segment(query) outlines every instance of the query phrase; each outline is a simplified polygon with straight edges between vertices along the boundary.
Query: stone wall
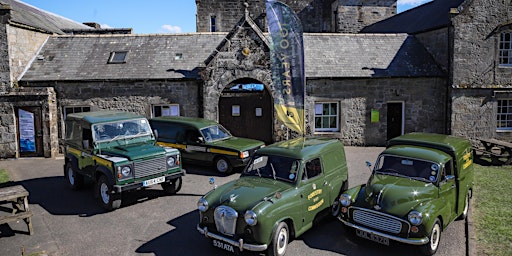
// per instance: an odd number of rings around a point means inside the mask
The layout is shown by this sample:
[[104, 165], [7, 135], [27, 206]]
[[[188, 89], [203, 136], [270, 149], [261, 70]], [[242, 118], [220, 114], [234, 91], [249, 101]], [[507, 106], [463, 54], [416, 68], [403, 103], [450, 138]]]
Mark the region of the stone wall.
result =
[[[216, 17], [216, 32], [227, 32], [231, 30], [244, 15], [245, 9], [244, 3], [248, 2], [248, 10], [251, 17], [262, 31], [267, 31], [265, 1], [226, 0], [196, 0], [197, 9], [196, 22], [196, 26], [197, 32], [210, 32], [210, 18], [212, 15]], [[329, 0], [281, 0], [294, 10], [301, 21], [305, 32], [332, 32], [331, 24], [332, 14]]]
[[[500, 32], [504, 29], [512, 30], [510, 23], [512, 19], [512, 9], [509, 1], [481, 0], [476, 0], [472, 1], [466, 1], [468, 5], [463, 5], [458, 14], [454, 14], [452, 19], [453, 29], [453, 54], [452, 69], [453, 79], [452, 83], [455, 88], [489, 88], [512, 87], [512, 67], [499, 67], [498, 56], [498, 49]], [[509, 27], [501, 27], [506, 24]]]
[[[324, 79], [307, 81], [307, 96], [306, 103], [307, 123], [313, 124], [314, 103], [320, 101], [335, 101], [340, 103], [340, 132], [324, 133], [317, 133], [323, 136], [340, 138], [346, 145], [363, 146], [384, 146], [387, 138], [387, 102], [404, 102], [405, 106], [405, 129], [404, 133], [417, 132], [446, 133], [446, 103], [447, 97], [446, 80], [441, 78], [369, 78], [367, 79], [346, 79], [338, 80]], [[380, 115], [378, 123], [372, 123], [370, 118], [372, 110], [378, 110]], [[420, 95], [429, 95], [424, 98]]]
[[[159, 104], [179, 104], [180, 108], [180, 115], [196, 117], [200, 115], [199, 89], [197, 81], [182, 81], [161, 80], [157, 81], [122, 81], [116, 82], [112, 81], [82, 82], [56, 82], [54, 86], [57, 93], [58, 106], [57, 107], [59, 129], [58, 138], [63, 138], [62, 128], [64, 124], [64, 108], [72, 106], [91, 106], [91, 111], [104, 110], [122, 110], [137, 113], [145, 116], [149, 118], [152, 114], [152, 105]], [[33, 87], [37, 84], [31, 84]]]
[[9, 47], [7, 37], [7, 24], [10, 18], [10, 8], [0, 3], [0, 94], [7, 91], [10, 86], [11, 82], [10, 78], [9, 55]]
[[419, 34], [415, 34], [415, 36], [424, 46], [427, 50], [433, 57], [442, 69], [443, 71], [448, 72], [449, 70], [449, 57], [450, 59], [449, 52], [449, 28], [443, 28], [439, 29], [425, 32]]
[[0, 158], [13, 158], [19, 156], [18, 147], [18, 133], [15, 109], [19, 107], [41, 107], [41, 113], [42, 147], [43, 149], [42, 156], [47, 157], [56, 157], [58, 153], [57, 125], [56, 118], [56, 96], [53, 88], [16, 88], [12, 91], [8, 93], [4, 93], [0, 95]]
[[7, 38], [9, 45], [10, 76], [11, 81], [15, 82], [19, 79], [21, 75], [32, 60], [37, 57], [36, 54], [40, 48], [44, 43], [50, 35], [49, 34], [37, 32], [8, 25], [7, 28]]
[[332, 3], [332, 9], [334, 13], [335, 26], [335, 32], [346, 33], [357, 33], [364, 27], [385, 19], [390, 17], [396, 14], [397, 0], [337, 0]]

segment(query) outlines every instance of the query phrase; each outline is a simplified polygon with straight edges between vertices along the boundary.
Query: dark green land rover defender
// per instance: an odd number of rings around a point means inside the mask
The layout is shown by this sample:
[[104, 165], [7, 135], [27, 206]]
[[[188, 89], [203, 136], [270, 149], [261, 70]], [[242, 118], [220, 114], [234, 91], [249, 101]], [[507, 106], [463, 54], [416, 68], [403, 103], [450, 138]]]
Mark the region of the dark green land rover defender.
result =
[[178, 150], [170, 147], [162, 147], [157, 145], [148, 120], [142, 116], [127, 112], [113, 111], [100, 111], [70, 114], [66, 116], [65, 155], [64, 175], [71, 189], [78, 189], [83, 186], [85, 177], [91, 179], [95, 185], [95, 195], [104, 209], [111, 210], [119, 207], [121, 203], [121, 195], [122, 191], [134, 190], [160, 184], [167, 193], [174, 194], [181, 189], [182, 177], [185, 173], [181, 166], [180, 154]]

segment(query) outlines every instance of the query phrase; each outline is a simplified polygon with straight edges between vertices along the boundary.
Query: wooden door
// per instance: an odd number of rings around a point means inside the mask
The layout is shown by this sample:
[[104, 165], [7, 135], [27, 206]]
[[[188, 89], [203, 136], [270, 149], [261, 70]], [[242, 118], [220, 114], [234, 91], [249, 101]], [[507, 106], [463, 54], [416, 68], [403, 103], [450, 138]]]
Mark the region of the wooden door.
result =
[[238, 92], [224, 91], [219, 100], [219, 122], [233, 134], [234, 136], [255, 139], [263, 141], [267, 144], [271, 144], [273, 141], [272, 130], [272, 110], [271, 97], [267, 90], [260, 91]]
[[403, 103], [401, 102], [395, 102], [389, 103], [388, 101], [387, 106], [387, 140], [394, 138], [403, 134]]
[[41, 107], [20, 107], [15, 110], [16, 115], [17, 131], [17, 136], [19, 152], [20, 157], [24, 157], [43, 156], [43, 135], [41, 113]]

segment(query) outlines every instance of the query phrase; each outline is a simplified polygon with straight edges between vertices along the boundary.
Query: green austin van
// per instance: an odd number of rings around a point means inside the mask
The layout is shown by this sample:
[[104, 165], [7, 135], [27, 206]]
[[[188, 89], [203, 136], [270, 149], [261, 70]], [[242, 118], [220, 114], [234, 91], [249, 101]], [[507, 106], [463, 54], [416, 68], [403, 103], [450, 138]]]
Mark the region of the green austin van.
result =
[[216, 122], [206, 119], [190, 117], [170, 117], [166, 116], [153, 118], [149, 120], [152, 128], [153, 128], [157, 137], [158, 144], [173, 147], [179, 149], [184, 160], [190, 162], [212, 164], [219, 173], [223, 174], [227, 174], [231, 173], [234, 167], [242, 167], [246, 165], [255, 151], [265, 146], [264, 142], [252, 139], [236, 137], [231, 135], [229, 131]]
[[390, 240], [419, 246], [424, 255], [432, 255], [437, 251], [441, 237], [441, 232], [456, 219], [466, 219], [472, 193], [474, 174], [472, 148], [469, 140], [447, 135], [423, 133], [411, 133], [391, 139], [388, 143], [387, 148], [379, 155], [368, 182], [345, 191], [340, 198], [341, 209], [339, 219], [347, 226], [354, 230], [357, 236], [390, 246]]
[[182, 168], [179, 150], [173, 148], [158, 146], [147, 119], [142, 116], [127, 112], [115, 111], [98, 111], [68, 114], [65, 121], [65, 153], [64, 175], [70, 187], [75, 190], [82, 187], [86, 178], [91, 179], [95, 184], [95, 196], [99, 198], [100, 205], [107, 210], [117, 209], [121, 204], [121, 194], [125, 191], [140, 189], [158, 184], [169, 194], [174, 194], [181, 189], [182, 177], [186, 173]]
[[[336, 139], [318, 138], [298, 138], [291, 140], [278, 142], [257, 151], [239, 178], [214, 189], [198, 200], [198, 208], [200, 216], [197, 230], [212, 241], [213, 246], [217, 247], [230, 252], [249, 251], [266, 251], [268, 255], [284, 255], [290, 240], [301, 235], [312, 227], [315, 218], [329, 214], [337, 216], [340, 208], [337, 200], [342, 191], [347, 188], [348, 172], [343, 143]], [[213, 177], [210, 182], [214, 183]]]

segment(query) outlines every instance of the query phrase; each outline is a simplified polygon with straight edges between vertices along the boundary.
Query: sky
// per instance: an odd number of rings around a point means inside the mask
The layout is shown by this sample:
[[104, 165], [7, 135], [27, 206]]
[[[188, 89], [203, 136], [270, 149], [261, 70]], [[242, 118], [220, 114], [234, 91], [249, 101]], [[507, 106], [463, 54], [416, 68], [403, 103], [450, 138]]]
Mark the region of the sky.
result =
[[[144, 1], [136, 0], [41, 0], [21, 0], [28, 4], [44, 10], [81, 23], [86, 22], [95, 22], [99, 24], [104, 28], [133, 28], [133, 33], [140, 34], [183, 33], [196, 32], [195, 20], [196, 14], [196, 7], [195, 0], [146, 0]], [[397, 12], [401, 12], [430, 1], [432, 0], [398, 0]]]

